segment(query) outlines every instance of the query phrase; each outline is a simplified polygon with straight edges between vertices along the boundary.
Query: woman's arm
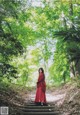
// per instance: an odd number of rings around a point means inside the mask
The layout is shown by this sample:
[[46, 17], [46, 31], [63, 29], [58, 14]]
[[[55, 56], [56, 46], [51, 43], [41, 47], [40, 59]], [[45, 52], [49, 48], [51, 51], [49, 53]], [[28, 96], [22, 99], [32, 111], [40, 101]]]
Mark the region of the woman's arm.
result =
[[37, 84], [38, 83], [39, 83], [43, 81], [44, 81], [44, 74], [40, 74], [39, 77]]

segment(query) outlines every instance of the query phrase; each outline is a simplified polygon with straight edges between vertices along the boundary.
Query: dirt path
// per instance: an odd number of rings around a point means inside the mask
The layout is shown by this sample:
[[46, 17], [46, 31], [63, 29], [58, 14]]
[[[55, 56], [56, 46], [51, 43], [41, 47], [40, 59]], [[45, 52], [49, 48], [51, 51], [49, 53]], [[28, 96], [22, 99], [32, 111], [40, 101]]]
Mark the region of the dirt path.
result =
[[[52, 102], [50, 103], [55, 103], [56, 102], [64, 99], [65, 95], [64, 93], [62, 94], [53, 94], [47, 91], [46, 96], [47, 101], [48, 103]], [[30, 92], [32, 93], [28, 94], [29, 98], [29, 100], [34, 101], [35, 100], [35, 96], [34, 92]]]
[[[47, 103], [51, 105], [51, 104], [56, 106], [56, 108], [58, 108], [64, 113], [61, 115], [80, 115], [80, 102], [79, 104], [80, 100], [79, 102], [80, 98], [80, 92], [79, 94], [80, 90], [80, 89], [76, 87], [66, 85], [66, 86], [56, 89], [53, 89], [47, 90], [46, 95]], [[25, 102], [29, 101], [30, 102], [31, 101], [32, 103], [35, 99], [36, 90], [32, 90], [34, 91], [29, 92], [26, 98], [26, 95], [25, 98]]]
[[[51, 104], [55, 106], [56, 108], [60, 108], [58, 109], [64, 113], [61, 115], [80, 115], [80, 88], [76, 86], [73, 84], [67, 84], [63, 86], [57, 88], [53, 87], [51, 89], [47, 89], [46, 95], [47, 103], [51, 105]], [[32, 102], [34, 101], [36, 92], [36, 88], [34, 89], [29, 90], [25, 89], [17, 90], [17, 93], [15, 88], [15, 90], [11, 89], [3, 90], [2, 88], [0, 91], [1, 91], [0, 96], [0, 102], [1, 106], [4, 105], [6, 105], [12, 107], [11, 109], [11, 113], [13, 111], [14, 113], [14, 109], [12, 108], [16, 108], [16, 107], [24, 105], [31, 101]]]
[[36, 106], [34, 102], [35, 98], [36, 91], [32, 91], [27, 93], [27, 97], [23, 97], [25, 98], [25, 104], [23, 108], [22, 107], [21, 111], [18, 111], [18, 114], [23, 115], [29, 115], [27, 114], [32, 115], [62, 115], [62, 113], [58, 108], [58, 106], [57, 108], [55, 102], [63, 99], [64, 98], [64, 94], [55, 94], [54, 96], [50, 90], [47, 90], [46, 94], [47, 104], [49, 105], [45, 106]]

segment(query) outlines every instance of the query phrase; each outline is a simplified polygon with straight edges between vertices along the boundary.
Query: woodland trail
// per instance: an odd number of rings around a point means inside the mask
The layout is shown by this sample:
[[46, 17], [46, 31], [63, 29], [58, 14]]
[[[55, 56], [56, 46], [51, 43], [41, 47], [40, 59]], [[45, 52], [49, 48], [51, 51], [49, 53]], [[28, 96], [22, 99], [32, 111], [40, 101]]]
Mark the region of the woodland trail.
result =
[[31, 92], [28, 94], [28, 98], [25, 98], [25, 102], [28, 102], [24, 105], [26, 106], [20, 107], [17, 108], [18, 112], [17, 110], [17, 115], [62, 115], [60, 110], [56, 107], [55, 102], [60, 100], [64, 98], [64, 95], [60, 95], [54, 96], [50, 93], [48, 91], [46, 94], [47, 101], [47, 105], [45, 106], [36, 106], [34, 103], [35, 96], [35, 92], [33, 92], [35, 91]]
[[[54, 104], [56, 102], [61, 102], [61, 100], [63, 100], [65, 96], [65, 93], [60, 94], [58, 93], [54, 93], [54, 95], [51, 91], [47, 91], [46, 93], [46, 97], [47, 103]], [[32, 102], [35, 100], [35, 91], [34, 91], [30, 93], [29, 92], [28, 98], [29, 96], [28, 100]], [[25, 101], [27, 101], [27, 98], [25, 98]]]
[[[27, 95], [25, 94], [23, 98], [25, 99], [24, 102], [25, 100], [25, 105], [22, 107], [18, 107], [18, 113], [15, 115], [80, 115], [80, 112], [79, 101], [78, 101], [80, 98], [79, 99], [80, 90], [76, 87], [65, 85], [64, 87], [55, 89], [53, 88], [49, 90], [49, 88], [46, 93], [47, 104], [49, 105], [45, 106], [36, 106], [34, 103], [35, 96], [36, 90], [32, 90], [27, 93]], [[77, 100], [76, 98], [77, 96]]]
[[22, 88], [23, 89], [18, 88], [14, 90], [13, 89], [9, 89], [9, 88], [6, 90], [1, 89], [0, 98], [0, 105], [3, 106], [7, 106], [9, 107], [9, 111], [10, 115], [80, 115], [80, 88], [79, 88], [76, 86], [67, 84], [61, 87], [56, 88], [54, 87], [50, 89], [47, 89], [46, 94], [47, 105], [45, 106], [36, 106], [34, 103], [35, 96], [36, 92], [36, 88], [35, 90], [34, 88], [29, 90]]

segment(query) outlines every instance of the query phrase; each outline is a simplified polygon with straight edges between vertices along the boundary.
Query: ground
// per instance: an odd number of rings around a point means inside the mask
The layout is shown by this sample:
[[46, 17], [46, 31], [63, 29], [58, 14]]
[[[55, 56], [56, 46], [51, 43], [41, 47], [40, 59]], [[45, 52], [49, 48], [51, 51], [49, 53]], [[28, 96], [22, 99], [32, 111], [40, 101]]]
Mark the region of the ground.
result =
[[[68, 83], [59, 87], [57, 87], [47, 88], [46, 94], [47, 102], [48, 104], [52, 104], [53, 106], [53, 104], [57, 107], [55, 108], [59, 108], [59, 109], [62, 113], [62, 115], [80, 115], [80, 87], [77, 87], [79, 86], [74, 84], [74, 83]], [[36, 90], [36, 88], [32, 89], [34, 90], [25, 88], [24, 87], [20, 89], [20, 87], [15, 88], [15, 87], [11, 89], [11, 87], [8, 87], [6, 90], [0, 89], [0, 106], [5, 105], [9, 106], [10, 108], [11, 106], [11, 111], [15, 111], [14, 110], [13, 108], [17, 106], [19, 106], [26, 105], [24, 104], [31, 102], [29, 101], [34, 101]]]
[[[80, 88], [73, 84], [74, 85], [70, 84], [66, 84], [62, 86], [57, 88], [51, 88], [49, 91], [49, 88], [46, 92], [46, 94], [47, 102], [50, 104], [55, 104], [55, 106], [59, 108], [63, 113], [63, 115], [80, 115]], [[28, 99], [32, 101], [34, 101], [35, 95], [35, 91], [33, 91], [28, 94], [28, 98], [25, 98], [25, 100]]]

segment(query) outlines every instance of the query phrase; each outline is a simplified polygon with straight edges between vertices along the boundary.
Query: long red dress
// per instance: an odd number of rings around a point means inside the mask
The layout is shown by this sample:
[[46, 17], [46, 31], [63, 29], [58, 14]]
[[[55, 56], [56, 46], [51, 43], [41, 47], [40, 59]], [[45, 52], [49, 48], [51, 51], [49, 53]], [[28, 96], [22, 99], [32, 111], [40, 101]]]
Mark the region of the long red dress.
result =
[[37, 88], [36, 92], [35, 103], [41, 102], [45, 104], [46, 104], [46, 95], [45, 94], [46, 90], [46, 86], [44, 73], [40, 73], [39, 76], [37, 84]]

